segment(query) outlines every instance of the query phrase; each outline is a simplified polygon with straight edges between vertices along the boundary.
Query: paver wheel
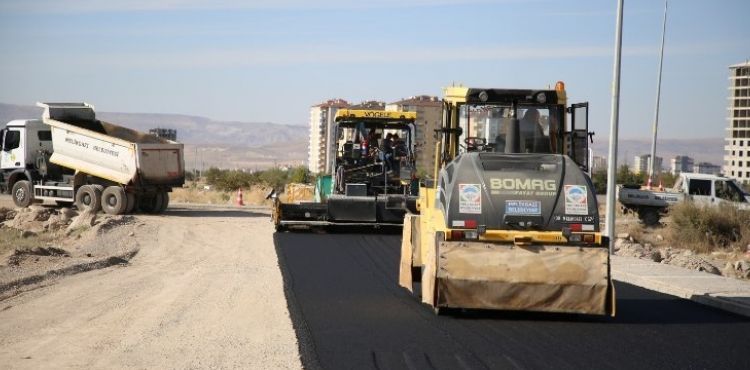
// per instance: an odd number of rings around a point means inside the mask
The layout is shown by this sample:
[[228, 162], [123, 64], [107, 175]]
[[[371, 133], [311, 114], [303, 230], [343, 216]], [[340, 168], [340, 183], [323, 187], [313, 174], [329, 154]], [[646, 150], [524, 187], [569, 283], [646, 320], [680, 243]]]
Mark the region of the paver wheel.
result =
[[101, 192], [98, 187], [91, 185], [82, 185], [78, 190], [75, 195], [76, 203], [77, 208], [81, 211], [87, 211], [96, 212], [101, 209]]
[[24, 208], [29, 206], [34, 200], [31, 183], [26, 180], [20, 180], [15, 183], [12, 188], [13, 201], [16, 206]]
[[102, 208], [107, 214], [116, 215], [120, 215], [125, 213], [128, 205], [127, 202], [128, 202], [126, 194], [123, 188], [119, 186], [108, 186], [102, 193], [101, 200]]

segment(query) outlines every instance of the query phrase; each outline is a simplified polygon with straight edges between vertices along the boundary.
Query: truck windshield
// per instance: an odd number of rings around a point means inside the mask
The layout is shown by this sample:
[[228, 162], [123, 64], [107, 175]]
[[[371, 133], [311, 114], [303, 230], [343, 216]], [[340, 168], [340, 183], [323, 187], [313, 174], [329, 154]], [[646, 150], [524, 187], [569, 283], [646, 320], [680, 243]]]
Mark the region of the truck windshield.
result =
[[717, 180], [715, 184], [716, 188], [716, 196], [722, 199], [734, 202], [744, 202], [745, 200], [743, 192], [731, 181], [723, 180]]
[[345, 123], [338, 126], [337, 133], [337, 157], [344, 162], [350, 162], [358, 164], [369, 162], [373, 159], [380, 160], [386, 156], [401, 159], [411, 158], [413, 152], [412, 127], [406, 124], [379, 124], [363, 122]]
[[4, 132], [4, 136], [3, 141], [2, 150], [7, 151], [18, 148], [20, 145], [20, 131], [6, 130]]
[[[512, 111], [511, 106], [495, 105], [461, 105], [459, 112], [459, 124], [463, 132], [461, 152], [470, 151], [490, 151], [501, 152], [505, 151], [506, 134], [511, 121]], [[560, 105], [539, 105], [537, 106], [519, 106], [516, 114], [519, 121], [520, 137], [520, 148], [522, 153], [557, 153], [557, 139], [563, 112]]]

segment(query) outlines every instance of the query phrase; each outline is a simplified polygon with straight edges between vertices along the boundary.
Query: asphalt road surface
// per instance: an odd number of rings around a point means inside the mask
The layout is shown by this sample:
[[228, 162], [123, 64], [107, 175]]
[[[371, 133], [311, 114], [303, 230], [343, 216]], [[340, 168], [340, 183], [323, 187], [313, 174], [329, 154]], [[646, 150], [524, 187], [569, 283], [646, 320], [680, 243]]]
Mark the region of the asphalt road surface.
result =
[[276, 233], [274, 239], [284, 277], [285, 290], [304, 365], [309, 368], [340, 369], [521, 369], [551, 368], [562, 369], [655, 368], [662, 369], [747, 368], [750, 351], [750, 322], [744, 318], [627, 284], [616, 283], [617, 303], [617, 318], [603, 318], [574, 315], [540, 314], [482, 311], [457, 311], [445, 316], [438, 316], [397, 284], [400, 235], [313, 234], [309, 233]]

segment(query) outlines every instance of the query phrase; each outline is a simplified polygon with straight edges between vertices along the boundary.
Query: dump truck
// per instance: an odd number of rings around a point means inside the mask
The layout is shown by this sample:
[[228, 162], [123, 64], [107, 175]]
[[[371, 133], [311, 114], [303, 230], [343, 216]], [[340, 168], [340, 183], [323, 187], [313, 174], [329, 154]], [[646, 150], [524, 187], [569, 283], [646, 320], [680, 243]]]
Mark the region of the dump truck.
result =
[[742, 187], [738, 185], [734, 179], [719, 175], [692, 173], [681, 173], [679, 177], [672, 188], [661, 191], [630, 185], [617, 185], [617, 198], [621, 205], [624, 213], [635, 213], [644, 224], [648, 226], [658, 225], [663, 215], [667, 213], [670, 206], [688, 200], [705, 205], [731, 204], [741, 209], [750, 210], [750, 195], [745, 194]]
[[44, 110], [41, 119], [12, 120], [2, 130], [2, 153], [0, 159], [1, 187], [11, 194], [16, 207], [28, 207], [32, 202], [52, 201], [62, 206], [76, 205], [79, 210], [98, 211], [102, 209], [109, 214], [124, 214], [138, 210], [149, 213], [162, 213], [167, 207], [171, 190], [184, 184], [184, 153], [182, 144], [97, 119], [93, 105], [85, 103], [36, 103]]
[[272, 220], [277, 231], [316, 228], [338, 225], [353, 226], [401, 226], [407, 207], [415, 207], [419, 182], [416, 178], [413, 137], [414, 139], [416, 112], [342, 109], [336, 112], [333, 137], [332, 174], [319, 174], [314, 191], [314, 200], [282, 202], [277, 193], [269, 194], [274, 200]]
[[611, 277], [608, 239], [600, 233], [598, 207], [588, 168], [588, 144], [594, 135], [588, 131], [588, 102], [567, 106], [565, 84], [558, 82], [553, 89], [491, 89], [454, 86], [444, 89], [443, 120], [435, 150], [436, 164], [432, 181], [422, 181], [415, 212], [406, 213], [404, 222], [399, 277], [400, 286], [421, 296], [421, 301], [439, 313], [445, 308], [483, 309], [613, 315], [615, 307], [614, 288]]

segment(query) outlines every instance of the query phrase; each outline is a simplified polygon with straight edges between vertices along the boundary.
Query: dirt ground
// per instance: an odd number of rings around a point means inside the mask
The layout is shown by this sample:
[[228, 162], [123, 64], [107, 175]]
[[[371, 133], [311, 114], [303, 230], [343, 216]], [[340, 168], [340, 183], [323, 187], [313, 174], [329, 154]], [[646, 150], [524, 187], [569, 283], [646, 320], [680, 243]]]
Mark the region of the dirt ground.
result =
[[140, 249], [128, 264], [77, 274], [0, 301], [0, 362], [3, 368], [301, 368], [296, 340], [285, 301], [281, 276], [272, 240], [273, 231], [267, 214], [241, 210], [181, 206], [171, 208], [162, 216], [133, 215], [136, 226], [133, 238]]

